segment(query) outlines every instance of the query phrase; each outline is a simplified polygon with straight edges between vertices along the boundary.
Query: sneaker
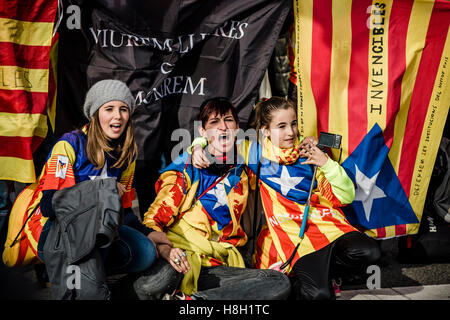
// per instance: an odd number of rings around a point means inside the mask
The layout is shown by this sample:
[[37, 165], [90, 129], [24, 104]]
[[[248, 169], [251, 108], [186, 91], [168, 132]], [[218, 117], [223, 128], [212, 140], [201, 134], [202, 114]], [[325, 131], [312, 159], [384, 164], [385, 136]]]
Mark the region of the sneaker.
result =
[[342, 284], [342, 282], [340, 278], [339, 279], [339, 285], [334, 278], [333, 280], [332, 278], [332, 283], [334, 291], [336, 298], [339, 298], [341, 296], [341, 292], [340, 287]]
[[175, 291], [174, 293], [170, 294], [165, 294], [162, 299], [163, 300], [194, 300], [193, 298], [188, 295], [187, 295], [180, 291]]

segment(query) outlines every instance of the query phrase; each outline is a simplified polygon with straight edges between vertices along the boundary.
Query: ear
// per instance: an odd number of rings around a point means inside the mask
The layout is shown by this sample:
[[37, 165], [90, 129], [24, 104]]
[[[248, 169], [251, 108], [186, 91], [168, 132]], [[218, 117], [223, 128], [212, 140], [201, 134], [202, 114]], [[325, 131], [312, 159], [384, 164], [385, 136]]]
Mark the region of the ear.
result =
[[203, 127], [202, 125], [199, 125], [197, 129], [201, 136], [207, 138], [206, 131]]
[[270, 135], [270, 129], [268, 129], [268, 128], [264, 126], [265, 127], [261, 127], [261, 130], [264, 137], [269, 137]]

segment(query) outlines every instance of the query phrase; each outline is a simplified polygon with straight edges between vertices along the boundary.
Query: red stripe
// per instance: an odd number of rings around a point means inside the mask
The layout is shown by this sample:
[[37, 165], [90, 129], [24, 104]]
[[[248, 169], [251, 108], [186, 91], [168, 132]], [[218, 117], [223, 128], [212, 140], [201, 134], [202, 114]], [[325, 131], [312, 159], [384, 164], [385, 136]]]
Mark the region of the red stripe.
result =
[[412, 175], [415, 163], [420, 141], [421, 134], [428, 108], [435, 80], [440, 63], [450, 22], [450, 11], [446, 5], [443, 11], [444, 3], [435, 3], [431, 16], [421, 60], [419, 66], [414, 88], [411, 98], [411, 102], [402, 147], [402, 153], [398, 175], [401, 183], [409, 198]]
[[22, 45], [9, 42], [0, 42], [0, 52], [2, 53], [0, 56], [0, 65], [7, 66], [18, 66], [23, 68], [38, 69], [48, 69], [49, 65], [49, 57], [51, 46], [34, 46]]
[[310, 220], [308, 220], [307, 223], [305, 234], [308, 238], [315, 250], [318, 250], [329, 244], [330, 242], [326, 236], [322, 233], [317, 225]]
[[55, 17], [57, 6], [58, 1], [55, 0], [51, 1], [47, 0], [9, 1], [0, 1], [0, 18], [5, 18], [18, 20], [22, 21], [41, 22], [53, 22]]
[[[308, 220], [306, 226], [305, 233], [315, 250], [319, 250], [321, 248], [325, 245], [329, 243], [329, 240], [311, 220]], [[301, 212], [296, 204], [277, 193], [278, 201], [282, 204], [285, 209], [286, 213], [294, 216], [298, 214], [299, 218], [294, 220], [298, 225], [300, 230], [303, 219], [300, 219]], [[315, 210], [311, 206], [309, 214], [312, 214], [312, 210]]]
[[396, 225], [395, 228], [395, 235], [398, 236], [405, 235], [406, 233], [406, 224], [402, 224], [400, 225]]
[[[345, 233], [353, 231], [355, 231], [355, 228], [349, 224], [346, 224], [342, 222], [343, 221], [336, 218], [334, 218], [331, 214], [324, 215], [322, 219], [325, 221], [329, 221], [333, 223], [336, 228]], [[344, 216], [343, 212], [337, 208], [333, 210], [341, 211], [339, 212]]]
[[46, 115], [46, 103], [48, 94], [44, 92], [29, 92], [22, 90], [6, 90], [0, 89], [0, 112], [15, 113], [41, 114]]
[[0, 149], [0, 157], [14, 157], [26, 160], [32, 160], [32, 154], [43, 140], [43, 138], [37, 137], [12, 137], [0, 136], [0, 145], [2, 146]]
[[318, 118], [317, 121], [317, 127], [318, 133], [322, 131], [328, 132], [329, 106], [329, 96], [330, 78], [331, 60], [332, 38], [332, 0], [315, 0], [313, 4], [312, 45], [311, 54], [311, 84], [312, 90], [315, 100]]
[[401, 89], [402, 81], [406, 67], [406, 41], [408, 28], [413, 2], [414, 1], [400, 1], [396, 0], [393, 3], [390, 15], [388, 41], [389, 46], [388, 51], [388, 78], [387, 107], [386, 114], [387, 118], [386, 123], [386, 127], [384, 131], [384, 136], [387, 146], [390, 148], [392, 144], [394, 131], [395, 118], [400, 108], [401, 94]]
[[270, 244], [269, 257], [268, 263], [268, 267], [269, 267], [273, 264], [277, 262], [278, 262], [278, 253], [276, 249], [276, 247], [273, 241], [273, 239]]
[[370, 30], [367, 26], [367, 21], [370, 15], [366, 11], [372, 4], [372, 0], [360, 0], [356, 1], [352, 1], [351, 23], [352, 37], [352, 48], [350, 60], [348, 95], [348, 151], [350, 155], [356, 147], [367, 133], [367, 97], [368, 75], [368, 56], [369, 48]]
[[[295, 248], [295, 246], [280, 225], [276, 226], [272, 226], [275, 231], [277, 237], [278, 237], [281, 247], [281, 248], [286, 256], [286, 258], [289, 258]], [[266, 217], [274, 217], [273, 201], [276, 201], [276, 199], [271, 199], [267, 189], [261, 182], [260, 186], [261, 196], [264, 205], [264, 209], [266, 213]], [[295, 259], [298, 259], [298, 253], [295, 254]], [[277, 196], [278, 198], [278, 194], [276, 192]], [[270, 221], [267, 222], [270, 223]]]
[[383, 226], [383, 228], [377, 228], [376, 230], [377, 234], [377, 238], [385, 238], [386, 236], [386, 230]]

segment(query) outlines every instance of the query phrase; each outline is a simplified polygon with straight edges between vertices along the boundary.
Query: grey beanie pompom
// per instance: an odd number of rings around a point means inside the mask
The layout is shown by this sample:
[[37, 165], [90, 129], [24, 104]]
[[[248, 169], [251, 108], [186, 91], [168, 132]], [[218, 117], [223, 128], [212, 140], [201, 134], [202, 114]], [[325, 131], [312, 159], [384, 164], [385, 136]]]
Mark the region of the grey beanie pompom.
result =
[[83, 108], [85, 116], [90, 120], [91, 120], [93, 114], [104, 104], [110, 101], [118, 100], [126, 103], [130, 110], [130, 114], [132, 114], [135, 108], [134, 99], [129, 89], [125, 83], [121, 81], [109, 79], [110, 80], [102, 80], [94, 84], [89, 90], [86, 96], [85, 102]]

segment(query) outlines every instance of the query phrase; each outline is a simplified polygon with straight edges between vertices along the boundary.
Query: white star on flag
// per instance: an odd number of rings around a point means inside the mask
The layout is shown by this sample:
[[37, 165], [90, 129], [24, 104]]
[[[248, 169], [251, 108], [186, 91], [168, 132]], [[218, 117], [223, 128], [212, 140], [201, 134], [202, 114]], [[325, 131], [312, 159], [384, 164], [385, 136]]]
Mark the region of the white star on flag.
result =
[[376, 185], [376, 181], [380, 171], [377, 172], [374, 176], [370, 178], [360, 171], [355, 163], [356, 172], [355, 170], [355, 177], [356, 183], [358, 187], [355, 193], [355, 201], [362, 201], [363, 206], [365, 214], [367, 221], [369, 221], [373, 202], [376, 199], [387, 197], [383, 190]]
[[100, 179], [104, 179], [109, 178], [108, 174], [107, 173], [107, 163], [105, 160], [105, 163], [103, 167], [100, 175], [98, 176], [90, 176], [88, 177], [92, 180]]
[[281, 192], [285, 197], [291, 189], [295, 189], [295, 186], [299, 184], [304, 178], [305, 177], [291, 177], [286, 166], [282, 166], [282, 171], [280, 177], [276, 177], [266, 178], [270, 181], [275, 183], [276, 184], [280, 185], [281, 189]]
[[225, 187], [225, 183], [228, 187], [232, 187], [231, 186], [228, 180], [228, 177], [227, 177], [223, 179], [223, 183], [219, 183], [213, 188], [208, 192], [217, 198], [217, 201], [213, 209], [214, 210], [219, 207], [223, 206], [228, 205], [227, 195], [226, 192]]

